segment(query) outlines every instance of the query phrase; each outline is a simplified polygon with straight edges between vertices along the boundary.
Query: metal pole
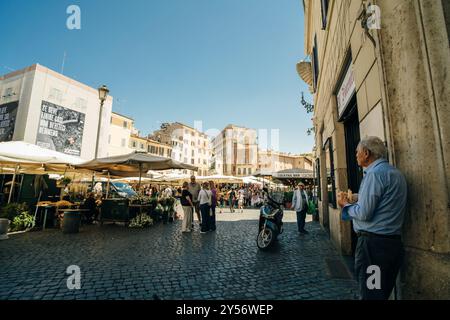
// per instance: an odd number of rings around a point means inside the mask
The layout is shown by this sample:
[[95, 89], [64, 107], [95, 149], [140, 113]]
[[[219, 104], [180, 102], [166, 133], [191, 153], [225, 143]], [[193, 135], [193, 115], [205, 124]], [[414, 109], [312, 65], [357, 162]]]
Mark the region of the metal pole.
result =
[[97, 134], [96, 146], [95, 153], [95, 159], [99, 158], [98, 157], [98, 150], [99, 142], [100, 130], [101, 126], [102, 112], [104, 101], [105, 100], [101, 100], [100, 108], [99, 113], [98, 127]]
[[110, 173], [108, 170], [108, 178], [107, 187], [106, 194], [106, 198], [107, 200], [109, 195], [110, 181]]
[[11, 201], [11, 198], [13, 193], [15, 180], [17, 171], [18, 171], [19, 167], [19, 165], [17, 165], [13, 175], [12, 183], [11, 185], [8, 201], [8, 205]]
[[142, 163], [139, 163], [139, 177], [138, 190], [138, 194], [140, 194], [141, 181], [142, 171]]

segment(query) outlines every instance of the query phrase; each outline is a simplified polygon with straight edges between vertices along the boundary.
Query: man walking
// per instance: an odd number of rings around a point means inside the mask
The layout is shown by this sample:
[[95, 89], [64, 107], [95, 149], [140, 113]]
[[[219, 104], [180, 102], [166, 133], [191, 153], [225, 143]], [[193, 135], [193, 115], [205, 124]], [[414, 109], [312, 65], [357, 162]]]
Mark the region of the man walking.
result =
[[[194, 175], [192, 175], [191, 178], [191, 182], [189, 183], [188, 190], [190, 193], [192, 197], [192, 201], [194, 205], [195, 212], [197, 216], [199, 225], [200, 227], [201, 225], [202, 220], [201, 220], [198, 196], [201, 189], [200, 184], [197, 183]], [[192, 222], [192, 228], [193, 226], [193, 220]]]
[[339, 193], [338, 203], [342, 208], [342, 220], [353, 220], [353, 225], [358, 238], [355, 256], [355, 271], [359, 285], [361, 300], [384, 300], [388, 299], [394, 287], [397, 275], [403, 260], [404, 250], [401, 238], [401, 232], [407, 198], [407, 188], [406, 181], [402, 173], [391, 165], [385, 159], [386, 149], [382, 140], [377, 137], [367, 137], [360, 142], [357, 148], [357, 159], [358, 165], [364, 168], [364, 177], [361, 183], [357, 203], [352, 204], [346, 193]]
[[304, 189], [304, 184], [300, 182], [297, 187], [297, 188], [294, 192], [292, 202], [291, 208], [292, 208], [296, 211], [297, 217], [298, 232], [303, 235], [309, 234], [304, 228], [305, 224], [306, 214], [308, 210], [308, 203], [309, 199], [308, 195]]

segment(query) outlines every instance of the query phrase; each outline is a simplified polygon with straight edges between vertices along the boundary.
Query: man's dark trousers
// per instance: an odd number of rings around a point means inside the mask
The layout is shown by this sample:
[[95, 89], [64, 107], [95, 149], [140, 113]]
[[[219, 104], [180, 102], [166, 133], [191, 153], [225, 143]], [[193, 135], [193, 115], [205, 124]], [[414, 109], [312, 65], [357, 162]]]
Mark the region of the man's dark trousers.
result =
[[[394, 287], [398, 273], [404, 257], [404, 249], [401, 239], [394, 239], [372, 236], [360, 235], [358, 239], [355, 255], [355, 274], [357, 278], [359, 286], [361, 298], [363, 300], [387, 300], [389, 297]], [[368, 267], [373, 265], [380, 267], [380, 282], [381, 288], [370, 289], [367, 284], [368, 277], [372, 277], [369, 283], [373, 283], [372, 278], [375, 273], [373, 271], [367, 272]]]
[[297, 220], [298, 230], [299, 232], [303, 232], [305, 229], [304, 230], [305, 225], [305, 221], [306, 217], [307, 209], [302, 209], [304, 210], [298, 211], [296, 212], [297, 216]]

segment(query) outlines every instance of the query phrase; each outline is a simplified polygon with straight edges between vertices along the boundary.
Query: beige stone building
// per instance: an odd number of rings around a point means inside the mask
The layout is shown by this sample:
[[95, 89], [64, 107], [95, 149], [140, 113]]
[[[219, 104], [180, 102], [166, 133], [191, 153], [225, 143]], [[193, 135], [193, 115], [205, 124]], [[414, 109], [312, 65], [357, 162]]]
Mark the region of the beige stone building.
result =
[[[299, 63], [297, 69], [305, 81], [309, 83], [314, 94], [314, 113], [316, 169], [319, 174], [320, 200], [320, 222], [329, 231], [331, 240], [343, 254], [352, 254], [356, 242], [351, 223], [340, 220], [340, 211], [336, 205], [336, 191], [350, 189], [357, 192], [363, 175], [356, 163], [355, 149], [361, 137], [370, 135], [382, 137], [388, 148], [390, 161], [405, 174], [408, 185], [408, 203], [403, 233], [406, 255], [398, 286], [400, 298], [409, 299], [450, 299], [450, 240], [449, 235], [450, 195], [450, 89], [448, 77], [450, 73], [449, 28], [449, 2], [436, 0], [386, 0], [370, 1], [374, 6], [364, 6], [361, 0], [304, 0], [305, 18], [305, 49], [312, 61], [311, 65], [305, 62]], [[373, 16], [363, 20], [371, 11]]]
[[134, 134], [130, 135], [130, 148], [137, 151], [144, 152], [154, 155], [168, 158], [172, 158], [172, 146], [168, 144], [159, 142], [151, 139]]
[[177, 173], [192, 174], [203, 176], [209, 175], [211, 162], [211, 151], [209, 137], [204, 133], [196, 129], [176, 121], [175, 123], [166, 123], [161, 126], [161, 129], [148, 136], [155, 141], [169, 145], [172, 147], [171, 158], [177, 161], [188, 164], [194, 165], [199, 168], [197, 172], [189, 172], [186, 170]]
[[108, 156], [112, 156], [126, 154], [131, 152], [134, 150], [130, 146], [130, 141], [131, 135], [137, 133], [134, 127], [134, 121], [133, 119], [115, 112], [111, 112], [111, 121], [109, 134], [108, 139]]
[[313, 170], [313, 160], [312, 156], [298, 155], [287, 153], [280, 152], [269, 150], [258, 150], [258, 170], [261, 172], [275, 172], [288, 169], [300, 168], [303, 169]]
[[246, 176], [251, 175], [257, 171], [258, 165], [258, 154], [257, 133], [255, 129], [251, 129], [230, 124], [221, 131], [212, 141], [212, 146], [214, 157], [214, 162], [213, 166], [216, 173], [223, 175], [242, 176]]

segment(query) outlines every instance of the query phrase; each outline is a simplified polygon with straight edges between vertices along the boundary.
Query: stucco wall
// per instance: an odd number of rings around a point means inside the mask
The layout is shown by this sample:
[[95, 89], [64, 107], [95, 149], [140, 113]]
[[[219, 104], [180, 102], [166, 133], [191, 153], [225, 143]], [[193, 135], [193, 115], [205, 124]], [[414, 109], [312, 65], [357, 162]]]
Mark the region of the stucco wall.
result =
[[404, 228], [404, 237], [407, 253], [406, 260], [402, 272], [402, 294], [404, 298], [436, 299], [450, 297], [449, 288], [450, 271], [449, 264], [449, 218], [448, 163], [450, 114], [448, 110], [449, 98], [448, 73], [450, 64], [447, 36], [440, 1], [411, 1], [405, 0], [391, 1], [385, 0], [377, 2], [382, 12], [382, 27], [380, 31], [389, 103], [389, 114], [396, 166], [405, 174], [408, 185], [408, 203]]

